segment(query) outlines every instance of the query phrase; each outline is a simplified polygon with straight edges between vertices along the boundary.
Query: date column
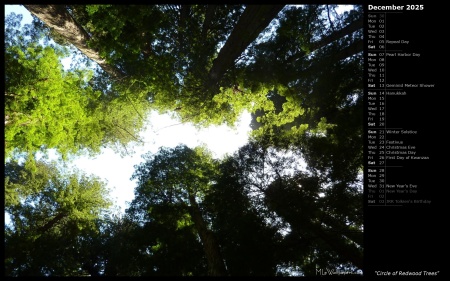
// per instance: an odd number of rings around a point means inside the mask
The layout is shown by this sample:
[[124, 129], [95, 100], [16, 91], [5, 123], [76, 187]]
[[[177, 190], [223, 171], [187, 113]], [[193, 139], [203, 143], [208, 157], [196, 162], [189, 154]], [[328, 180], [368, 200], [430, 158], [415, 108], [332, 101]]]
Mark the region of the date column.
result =
[[385, 205], [385, 168], [386, 164], [385, 159], [385, 91], [385, 33], [385, 14], [381, 13], [369, 13], [367, 19], [367, 34], [366, 75], [367, 90], [366, 94], [367, 128], [367, 150], [366, 186], [367, 202], [369, 205], [376, 206]]

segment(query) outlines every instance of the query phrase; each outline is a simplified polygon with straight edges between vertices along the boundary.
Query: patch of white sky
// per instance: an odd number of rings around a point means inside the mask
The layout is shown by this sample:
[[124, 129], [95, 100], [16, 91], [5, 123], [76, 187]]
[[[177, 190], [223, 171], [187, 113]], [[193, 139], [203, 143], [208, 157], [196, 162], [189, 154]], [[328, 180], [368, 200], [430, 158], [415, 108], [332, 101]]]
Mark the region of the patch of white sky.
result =
[[[160, 115], [152, 111], [147, 117], [149, 126], [147, 130], [140, 133], [145, 145], [140, 146], [135, 146], [132, 154], [123, 157], [116, 153], [111, 149], [102, 149], [101, 153], [93, 157], [86, 156], [74, 158], [68, 165], [69, 169], [76, 168], [88, 174], [97, 176], [105, 182], [107, 182], [107, 186], [111, 191], [110, 196], [115, 203], [114, 207], [119, 208], [122, 213], [127, 207], [127, 202], [131, 202], [134, 197], [135, 182], [130, 180], [134, 170], [134, 166], [144, 161], [141, 156], [147, 152], [156, 153], [160, 147], [174, 147], [180, 144], [184, 144], [192, 148], [201, 145], [205, 145], [212, 153], [215, 158], [223, 158], [225, 155], [234, 153], [237, 149], [247, 143], [250, 130], [250, 124], [251, 118], [249, 112], [243, 112], [234, 129], [224, 125], [198, 129], [191, 124], [180, 124], [179, 121], [172, 119], [168, 114]], [[17, 14], [23, 14], [21, 25], [32, 22], [32, 17], [28, 10], [21, 5], [5, 5], [5, 16], [13, 12]], [[67, 70], [72, 60], [69, 56], [61, 61]], [[57, 158], [57, 155], [53, 151], [49, 151], [49, 160]]]

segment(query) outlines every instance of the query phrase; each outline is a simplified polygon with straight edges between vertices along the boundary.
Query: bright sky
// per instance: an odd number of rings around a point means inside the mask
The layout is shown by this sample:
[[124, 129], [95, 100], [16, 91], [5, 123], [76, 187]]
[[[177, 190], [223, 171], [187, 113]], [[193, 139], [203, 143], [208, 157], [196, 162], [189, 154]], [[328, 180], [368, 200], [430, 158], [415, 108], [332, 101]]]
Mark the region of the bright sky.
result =
[[186, 124], [171, 126], [179, 123], [166, 115], [160, 115], [153, 113], [149, 116], [154, 129], [150, 128], [141, 134], [145, 141], [145, 146], [135, 148], [135, 153], [131, 156], [122, 157], [109, 149], [104, 149], [102, 154], [92, 159], [86, 157], [82, 157], [74, 161], [75, 166], [85, 171], [90, 174], [94, 174], [108, 181], [108, 186], [113, 189], [111, 196], [116, 199], [123, 212], [126, 207], [124, 202], [130, 202], [134, 197], [134, 190], [135, 184], [130, 179], [134, 171], [134, 166], [142, 162], [141, 155], [148, 152], [156, 153], [160, 146], [173, 147], [182, 143], [192, 148], [199, 145], [204, 144], [211, 150], [216, 158], [221, 158], [227, 153], [231, 154], [239, 148], [247, 143], [250, 121], [250, 114], [244, 114], [235, 130], [222, 126], [215, 126], [200, 130], [195, 129], [192, 125]]
[[[246, 113], [242, 116], [235, 129], [231, 129], [224, 126], [214, 126], [206, 129], [198, 130], [188, 124], [174, 125], [180, 122], [171, 119], [168, 115], [160, 115], [153, 113], [149, 117], [150, 125], [147, 131], [142, 133], [141, 135], [145, 142], [144, 146], [135, 148], [135, 154], [123, 158], [109, 149], [104, 149], [101, 154], [93, 158], [85, 157], [80, 157], [73, 162], [74, 166], [84, 171], [88, 174], [93, 174], [108, 182], [108, 186], [112, 191], [111, 196], [118, 206], [124, 211], [126, 207], [126, 202], [130, 202], [134, 197], [134, 191], [135, 183], [130, 180], [134, 170], [134, 166], [142, 162], [141, 155], [150, 151], [154, 153], [162, 146], [173, 147], [179, 144], [185, 144], [190, 147], [194, 147], [198, 145], [205, 144], [213, 153], [216, 158], [220, 158], [227, 154], [231, 154], [239, 148], [247, 143], [250, 129], [250, 114]], [[5, 5], [5, 16], [12, 12], [23, 15], [22, 24], [31, 23], [32, 19], [31, 15], [22, 5]]]

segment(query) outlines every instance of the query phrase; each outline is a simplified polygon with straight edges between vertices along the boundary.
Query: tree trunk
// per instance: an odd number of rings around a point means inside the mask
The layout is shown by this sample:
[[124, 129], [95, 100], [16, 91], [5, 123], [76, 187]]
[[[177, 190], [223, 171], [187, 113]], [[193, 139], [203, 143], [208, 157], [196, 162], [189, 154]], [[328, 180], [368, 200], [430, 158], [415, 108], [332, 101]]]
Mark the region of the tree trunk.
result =
[[220, 252], [219, 246], [213, 234], [207, 227], [200, 212], [198, 205], [193, 195], [189, 195], [190, 206], [190, 213], [194, 222], [194, 224], [198, 232], [203, 245], [208, 265], [208, 274], [212, 276], [226, 276], [226, 271], [225, 266], [222, 258]]
[[206, 85], [214, 91], [214, 90], [218, 88], [218, 83], [227, 70], [232, 67], [238, 57], [258, 36], [278, 14], [285, 5], [248, 5], [230, 35], [225, 44], [221, 49], [210, 70], [208, 80]]
[[65, 8], [64, 5], [24, 5], [24, 7], [46, 24], [49, 27], [53, 29], [70, 43], [80, 50], [84, 54], [99, 65], [103, 70], [115, 78], [120, 78], [124, 76], [122, 72], [116, 68], [107, 64], [105, 60], [101, 58], [98, 52], [88, 47], [87, 43], [90, 38], [89, 34], [75, 21]]

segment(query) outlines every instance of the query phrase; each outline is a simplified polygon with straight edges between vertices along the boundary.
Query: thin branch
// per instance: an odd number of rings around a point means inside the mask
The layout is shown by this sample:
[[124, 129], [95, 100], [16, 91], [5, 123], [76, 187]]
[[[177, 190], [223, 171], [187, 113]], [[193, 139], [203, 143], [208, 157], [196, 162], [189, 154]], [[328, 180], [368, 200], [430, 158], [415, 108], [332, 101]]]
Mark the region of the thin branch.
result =
[[117, 122], [114, 122], [114, 125], [120, 128], [125, 131], [136, 140], [137, 140], [137, 141], [142, 143], [143, 142], [142, 140], [138, 138], [134, 135], [128, 131], [128, 130], [117, 124]]
[[331, 20], [330, 9], [329, 5], [326, 5], [327, 9], [327, 13], [329, 22], [330, 22], [330, 26], [333, 32], [335, 31], [334, 24], [333, 26], [333, 21]]
[[[126, 146], [125, 147], [125, 143], [124, 145], [123, 143], [119, 141], [119, 142], [124, 148], [127, 155], [129, 155], [129, 153]], [[121, 131], [117, 131], [122, 135], [125, 139], [125, 137], [122, 133]]]
[[141, 120], [145, 121], [145, 120], [140, 113], [139, 113], [134, 104], [129, 98], [127, 95], [126, 97], [132, 105], [132, 106], [141, 119]]
[[159, 129], [153, 132], [156, 134], [161, 130], [171, 127], [184, 124], [184, 122], [179, 122], [181, 123], [178, 123], [166, 126]]

